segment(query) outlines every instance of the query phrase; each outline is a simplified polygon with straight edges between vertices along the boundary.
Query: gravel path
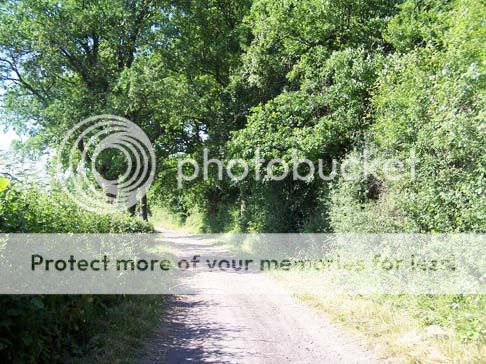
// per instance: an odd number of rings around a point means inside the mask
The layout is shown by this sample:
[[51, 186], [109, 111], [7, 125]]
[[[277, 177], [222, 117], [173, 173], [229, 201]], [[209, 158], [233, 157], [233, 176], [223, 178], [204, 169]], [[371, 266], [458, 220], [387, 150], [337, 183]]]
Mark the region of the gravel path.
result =
[[[325, 317], [287, 294], [276, 284], [262, 274], [241, 275], [240, 288], [245, 287], [250, 293], [254, 287], [269, 293], [264, 295], [244, 294], [232, 294], [227, 277], [230, 273], [217, 273], [213, 272], [194, 277], [191, 281], [183, 284], [196, 285], [201, 293], [197, 295], [173, 296], [168, 300], [168, 310], [163, 324], [153, 338], [149, 341], [140, 357], [139, 364], [166, 363], [172, 364], [185, 363], [217, 363], [226, 364], [247, 363], [256, 364], [311, 363], [315, 364], [334, 363], [377, 363], [372, 354], [361, 346], [357, 339], [330, 324]], [[163, 231], [165, 238], [173, 243], [176, 249], [198, 253], [214, 252], [217, 248], [200, 241], [195, 243], [191, 236], [180, 233]]]

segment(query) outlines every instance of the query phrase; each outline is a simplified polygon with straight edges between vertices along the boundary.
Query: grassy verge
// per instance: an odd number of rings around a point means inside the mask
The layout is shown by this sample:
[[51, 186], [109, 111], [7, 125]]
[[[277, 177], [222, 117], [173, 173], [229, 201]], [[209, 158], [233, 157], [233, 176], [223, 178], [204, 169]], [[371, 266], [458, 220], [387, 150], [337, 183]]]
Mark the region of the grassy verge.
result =
[[363, 295], [338, 293], [331, 289], [325, 289], [325, 280], [321, 281], [324, 285], [319, 287], [322, 277], [319, 273], [292, 271], [272, 271], [269, 276], [280, 284], [299, 299], [326, 315], [331, 321], [361, 337], [380, 358], [389, 363], [483, 363], [486, 356], [486, 295], [455, 295], [371, 294]]
[[187, 217], [185, 215], [184, 217], [175, 215], [168, 212], [162, 208], [154, 207], [151, 215], [150, 222], [157, 228], [168, 229], [173, 230], [184, 231], [190, 233], [199, 233], [203, 231], [203, 224], [202, 219], [200, 215], [196, 213]]
[[[452, 309], [445, 306], [450, 297], [444, 296], [432, 296], [428, 297], [407, 295], [399, 296], [331, 296], [327, 297], [305, 296], [297, 297], [318, 310], [324, 313], [333, 321], [361, 336], [380, 357], [391, 363], [483, 363], [486, 356], [486, 349], [484, 338], [465, 339], [458, 330], [448, 328], [437, 324], [427, 326], [425, 317], [437, 314], [439, 321], [447, 317], [446, 311]], [[484, 307], [479, 304], [480, 298], [476, 306], [470, 304], [467, 308], [459, 308], [455, 310], [461, 313], [467, 313], [476, 318], [484, 315]]]
[[134, 363], [140, 350], [142, 350], [147, 338], [153, 335], [154, 331], [160, 324], [163, 318], [164, 306], [164, 296], [156, 295], [136, 295], [132, 296], [127, 296], [120, 304], [108, 309], [106, 313], [92, 328], [89, 336], [90, 340], [83, 349], [83, 353], [76, 358], [66, 361], [75, 364], [86, 364], [90, 363], [105, 364], [129, 364]]
[[[89, 339], [83, 349], [83, 354], [72, 360], [72, 364], [86, 364], [90, 363], [105, 364], [130, 364], [135, 363], [138, 356], [143, 349], [148, 338], [154, 335], [154, 331], [160, 326], [164, 319], [165, 301], [166, 295], [126, 295], [118, 304], [108, 308], [104, 316], [100, 317], [90, 330]], [[171, 254], [171, 249], [161, 241], [150, 247], [149, 252], [153, 254]]]

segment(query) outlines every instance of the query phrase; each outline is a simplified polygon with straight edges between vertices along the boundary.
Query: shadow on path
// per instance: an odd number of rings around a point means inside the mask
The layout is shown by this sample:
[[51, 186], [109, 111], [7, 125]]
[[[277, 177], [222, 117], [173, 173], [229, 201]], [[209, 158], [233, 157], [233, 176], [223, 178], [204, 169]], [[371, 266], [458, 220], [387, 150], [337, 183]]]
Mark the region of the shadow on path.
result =
[[229, 364], [237, 363], [248, 357], [244, 347], [233, 347], [229, 357], [226, 342], [228, 338], [237, 339], [233, 342], [241, 342], [242, 328], [224, 326], [215, 321], [210, 322], [204, 319], [205, 315], [199, 315], [199, 313], [218, 309], [218, 303], [205, 299], [198, 299], [198, 296], [186, 296], [182, 297], [170, 296], [167, 300], [168, 311], [165, 316], [163, 327], [159, 328], [154, 338], [148, 344], [138, 363], [143, 364], [166, 363], [214, 363]]

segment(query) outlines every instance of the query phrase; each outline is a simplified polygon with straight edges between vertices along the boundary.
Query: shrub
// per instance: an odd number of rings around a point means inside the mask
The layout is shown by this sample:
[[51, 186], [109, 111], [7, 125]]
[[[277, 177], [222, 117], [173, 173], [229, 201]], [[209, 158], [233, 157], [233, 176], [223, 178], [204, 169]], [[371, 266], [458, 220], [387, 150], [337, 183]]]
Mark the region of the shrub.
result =
[[[80, 354], [84, 345], [90, 340], [92, 334], [90, 330], [94, 322], [103, 318], [109, 308], [117, 305], [124, 300], [124, 296], [108, 296], [36, 295], [6, 295], [0, 297], [0, 361], [11, 363], [57, 363], [66, 362], [68, 356]], [[54, 191], [43, 193], [32, 187], [22, 188], [15, 186], [5, 186], [0, 191], [0, 233], [122, 233], [149, 232], [153, 231], [152, 225], [124, 214], [112, 215], [99, 215], [83, 211], [60, 192]]]

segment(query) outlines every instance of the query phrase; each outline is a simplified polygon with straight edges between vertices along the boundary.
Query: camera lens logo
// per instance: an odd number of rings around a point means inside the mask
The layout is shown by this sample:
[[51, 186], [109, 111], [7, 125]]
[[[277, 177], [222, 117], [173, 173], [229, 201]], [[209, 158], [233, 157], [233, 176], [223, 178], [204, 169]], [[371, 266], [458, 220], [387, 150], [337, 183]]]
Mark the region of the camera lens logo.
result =
[[[82, 208], [97, 213], [112, 213], [123, 211], [135, 205], [138, 199], [145, 195], [154, 179], [155, 171], [155, 155], [151, 142], [142, 129], [128, 119], [112, 115], [98, 115], [81, 121], [70, 130], [62, 141], [58, 153], [59, 157], [66, 163], [58, 163], [58, 173], [62, 188], [69, 197]], [[116, 152], [124, 157], [123, 170], [117, 170], [116, 178], [110, 179], [103, 175], [103, 171], [97, 171], [100, 165], [113, 169], [112, 160], [105, 158], [108, 152]]]

